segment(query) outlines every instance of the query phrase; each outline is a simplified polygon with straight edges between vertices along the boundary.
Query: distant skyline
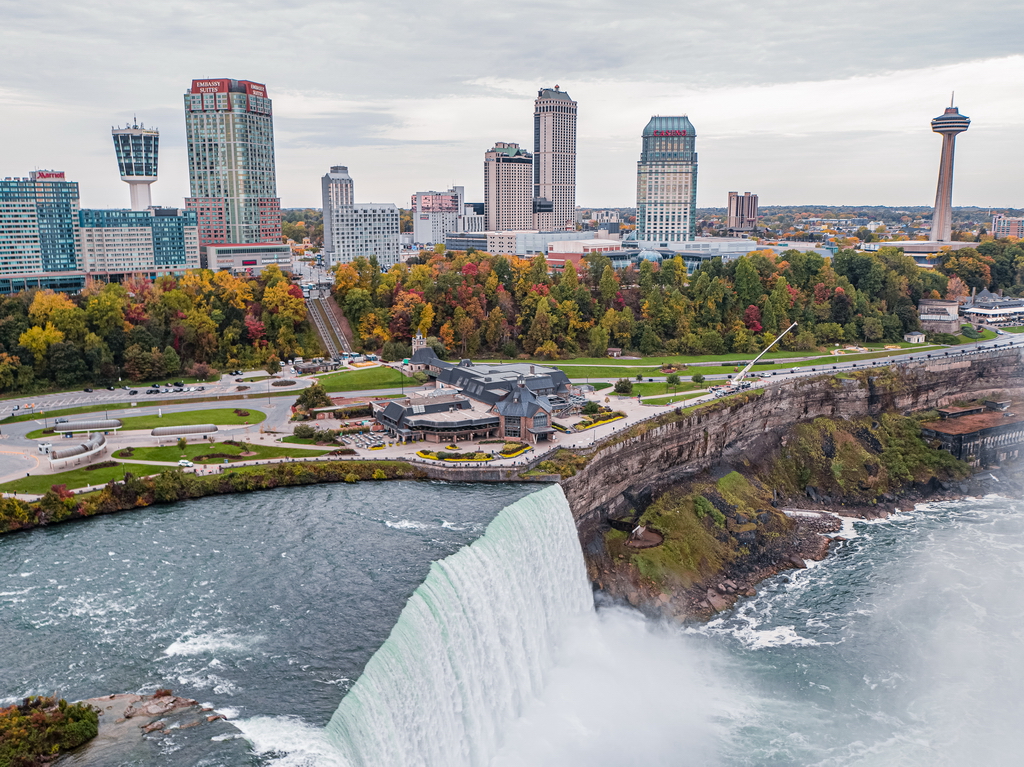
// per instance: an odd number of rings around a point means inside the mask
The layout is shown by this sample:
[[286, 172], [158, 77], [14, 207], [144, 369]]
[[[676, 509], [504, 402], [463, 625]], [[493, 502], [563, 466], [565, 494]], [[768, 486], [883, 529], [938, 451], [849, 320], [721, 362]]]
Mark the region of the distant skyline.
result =
[[[35, 168], [57, 168], [81, 184], [83, 207], [130, 207], [110, 141], [110, 127], [136, 118], [161, 130], [160, 180], [152, 188], [154, 203], [179, 207], [189, 192], [182, 96], [193, 78], [226, 77], [264, 82], [274, 103], [278, 188], [283, 207], [320, 207], [320, 179], [331, 165], [345, 165], [360, 179], [361, 199], [407, 206], [412, 192], [463, 185], [468, 200], [483, 200], [483, 152], [497, 140], [532, 146], [532, 103], [538, 88], [560, 85], [579, 103], [576, 200], [583, 206], [634, 206], [641, 131], [652, 115], [687, 114], [695, 125], [699, 158], [698, 207], [724, 207], [729, 190], [757, 192], [762, 204], [930, 205], [934, 198], [941, 141], [928, 127], [956, 90], [956, 105], [972, 118], [972, 129], [957, 146], [953, 205], [1024, 207], [1017, 169], [1024, 166], [1024, 101], [1018, 96], [1024, 65], [1017, 38], [1024, 7], [1008, 0], [989, 3], [985, 16], [1000, 23], [964, 24], [954, 4], [912, 0], [897, 7], [874, 0], [853, 6], [833, 0], [800, 0], [723, 8], [709, 0], [653, 1], [627, 11], [609, 0], [555, 7], [530, 0], [486, 9], [443, 0], [429, 7], [406, 1], [319, 3], [298, 7], [280, 0], [254, 0], [243, 8], [186, 0], [165, 6], [113, 0], [99, 7], [59, 1], [32, 6], [1, 0], [5, 18], [0, 56], [6, 76], [0, 83], [0, 176], [23, 176]], [[127, 40], [139, 41], [139, 55], [121, 55]]]

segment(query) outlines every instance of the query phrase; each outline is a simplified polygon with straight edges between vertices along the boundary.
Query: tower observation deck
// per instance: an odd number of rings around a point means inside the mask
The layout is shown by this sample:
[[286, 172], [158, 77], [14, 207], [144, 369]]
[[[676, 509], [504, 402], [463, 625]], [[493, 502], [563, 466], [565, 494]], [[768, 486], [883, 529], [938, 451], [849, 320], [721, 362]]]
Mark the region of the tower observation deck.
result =
[[951, 238], [952, 198], [952, 190], [955, 144], [956, 135], [967, 130], [970, 125], [970, 120], [967, 116], [961, 115], [956, 107], [951, 103], [950, 107], [946, 108], [943, 114], [933, 119], [931, 125], [933, 131], [942, 135], [943, 140], [935, 204], [930, 240], [940, 242], [949, 242]]
[[130, 126], [111, 128], [121, 179], [130, 185], [132, 210], [147, 210], [151, 205], [150, 185], [157, 180], [159, 131], [136, 123]]

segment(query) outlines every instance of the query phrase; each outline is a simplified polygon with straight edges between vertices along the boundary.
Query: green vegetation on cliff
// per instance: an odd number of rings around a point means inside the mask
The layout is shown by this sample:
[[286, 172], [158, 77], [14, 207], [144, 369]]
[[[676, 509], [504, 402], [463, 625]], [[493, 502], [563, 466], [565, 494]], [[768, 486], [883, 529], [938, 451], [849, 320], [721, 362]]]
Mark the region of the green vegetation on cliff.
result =
[[60, 753], [81, 745], [96, 736], [98, 732], [98, 713], [88, 704], [68, 704], [65, 699], [56, 700], [52, 697], [32, 696], [20, 703], [0, 710], [0, 767], [32, 767], [49, 763]]
[[764, 478], [781, 493], [802, 494], [807, 486], [813, 486], [820, 494], [855, 502], [870, 503], [878, 500], [880, 496], [913, 482], [926, 483], [934, 477], [942, 480], [963, 478], [969, 474], [969, 468], [946, 452], [929, 447], [922, 438], [920, 425], [916, 419], [892, 414], [884, 414], [876, 418], [868, 417], [847, 421], [822, 418], [793, 427], [789, 432], [783, 446], [764, 473]]
[[727, 565], [740, 565], [742, 569], [755, 569], [773, 559], [773, 544], [790, 528], [790, 522], [782, 513], [770, 508], [771, 491], [756, 481], [752, 482], [735, 471], [718, 480], [702, 479], [661, 495], [640, 515], [639, 522], [662, 534], [665, 542], [654, 548], [632, 549], [625, 546], [625, 534], [614, 530], [605, 535], [607, 551], [614, 558], [625, 559], [635, 565], [641, 574], [663, 588], [686, 588], [720, 571]]
[[[606, 551], [614, 559], [631, 563], [642, 575], [664, 589], [688, 587], [722, 571], [727, 564], [732, 571], [749, 572], [768, 566], [784, 553], [782, 548], [794, 526], [791, 520], [772, 506], [775, 499], [808, 495], [842, 504], [869, 505], [916, 483], [919, 487], [937, 481], [958, 480], [970, 474], [970, 468], [944, 451], [931, 448], [923, 441], [918, 419], [891, 414], [850, 420], [823, 418], [793, 426], [784, 437], [779, 448], [716, 480], [704, 476], [658, 496], [637, 521], [664, 535], [663, 545], [639, 550], [625, 546], [626, 534], [614, 529], [605, 534]], [[563, 471], [577, 469], [566, 456], [551, 462]]]

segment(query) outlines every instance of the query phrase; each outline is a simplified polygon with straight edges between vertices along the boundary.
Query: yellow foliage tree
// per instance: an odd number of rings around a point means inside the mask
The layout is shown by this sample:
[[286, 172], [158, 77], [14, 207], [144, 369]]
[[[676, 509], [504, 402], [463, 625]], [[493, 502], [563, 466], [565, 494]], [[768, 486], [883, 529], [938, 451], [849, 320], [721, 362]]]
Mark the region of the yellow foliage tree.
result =
[[31, 351], [37, 364], [41, 363], [45, 357], [47, 351], [51, 345], [63, 342], [65, 335], [48, 321], [43, 327], [33, 326], [19, 336], [19, 344]]
[[296, 324], [305, 320], [307, 311], [304, 299], [293, 295], [290, 290], [291, 286], [284, 280], [266, 288], [263, 297], [263, 305], [269, 311]]

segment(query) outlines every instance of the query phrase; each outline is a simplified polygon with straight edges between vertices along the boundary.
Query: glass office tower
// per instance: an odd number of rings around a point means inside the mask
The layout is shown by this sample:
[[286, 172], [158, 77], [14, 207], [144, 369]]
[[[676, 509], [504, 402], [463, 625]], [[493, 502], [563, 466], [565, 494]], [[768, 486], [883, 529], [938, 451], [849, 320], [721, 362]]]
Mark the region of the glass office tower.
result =
[[694, 239], [697, 177], [697, 154], [695, 150], [695, 130], [686, 115], [674, 117], [653, 116], [642, 133], [642, 151], [638, 166], [637, 191], [637, 241], [667, 247], [669, 243], [688, 241]]

